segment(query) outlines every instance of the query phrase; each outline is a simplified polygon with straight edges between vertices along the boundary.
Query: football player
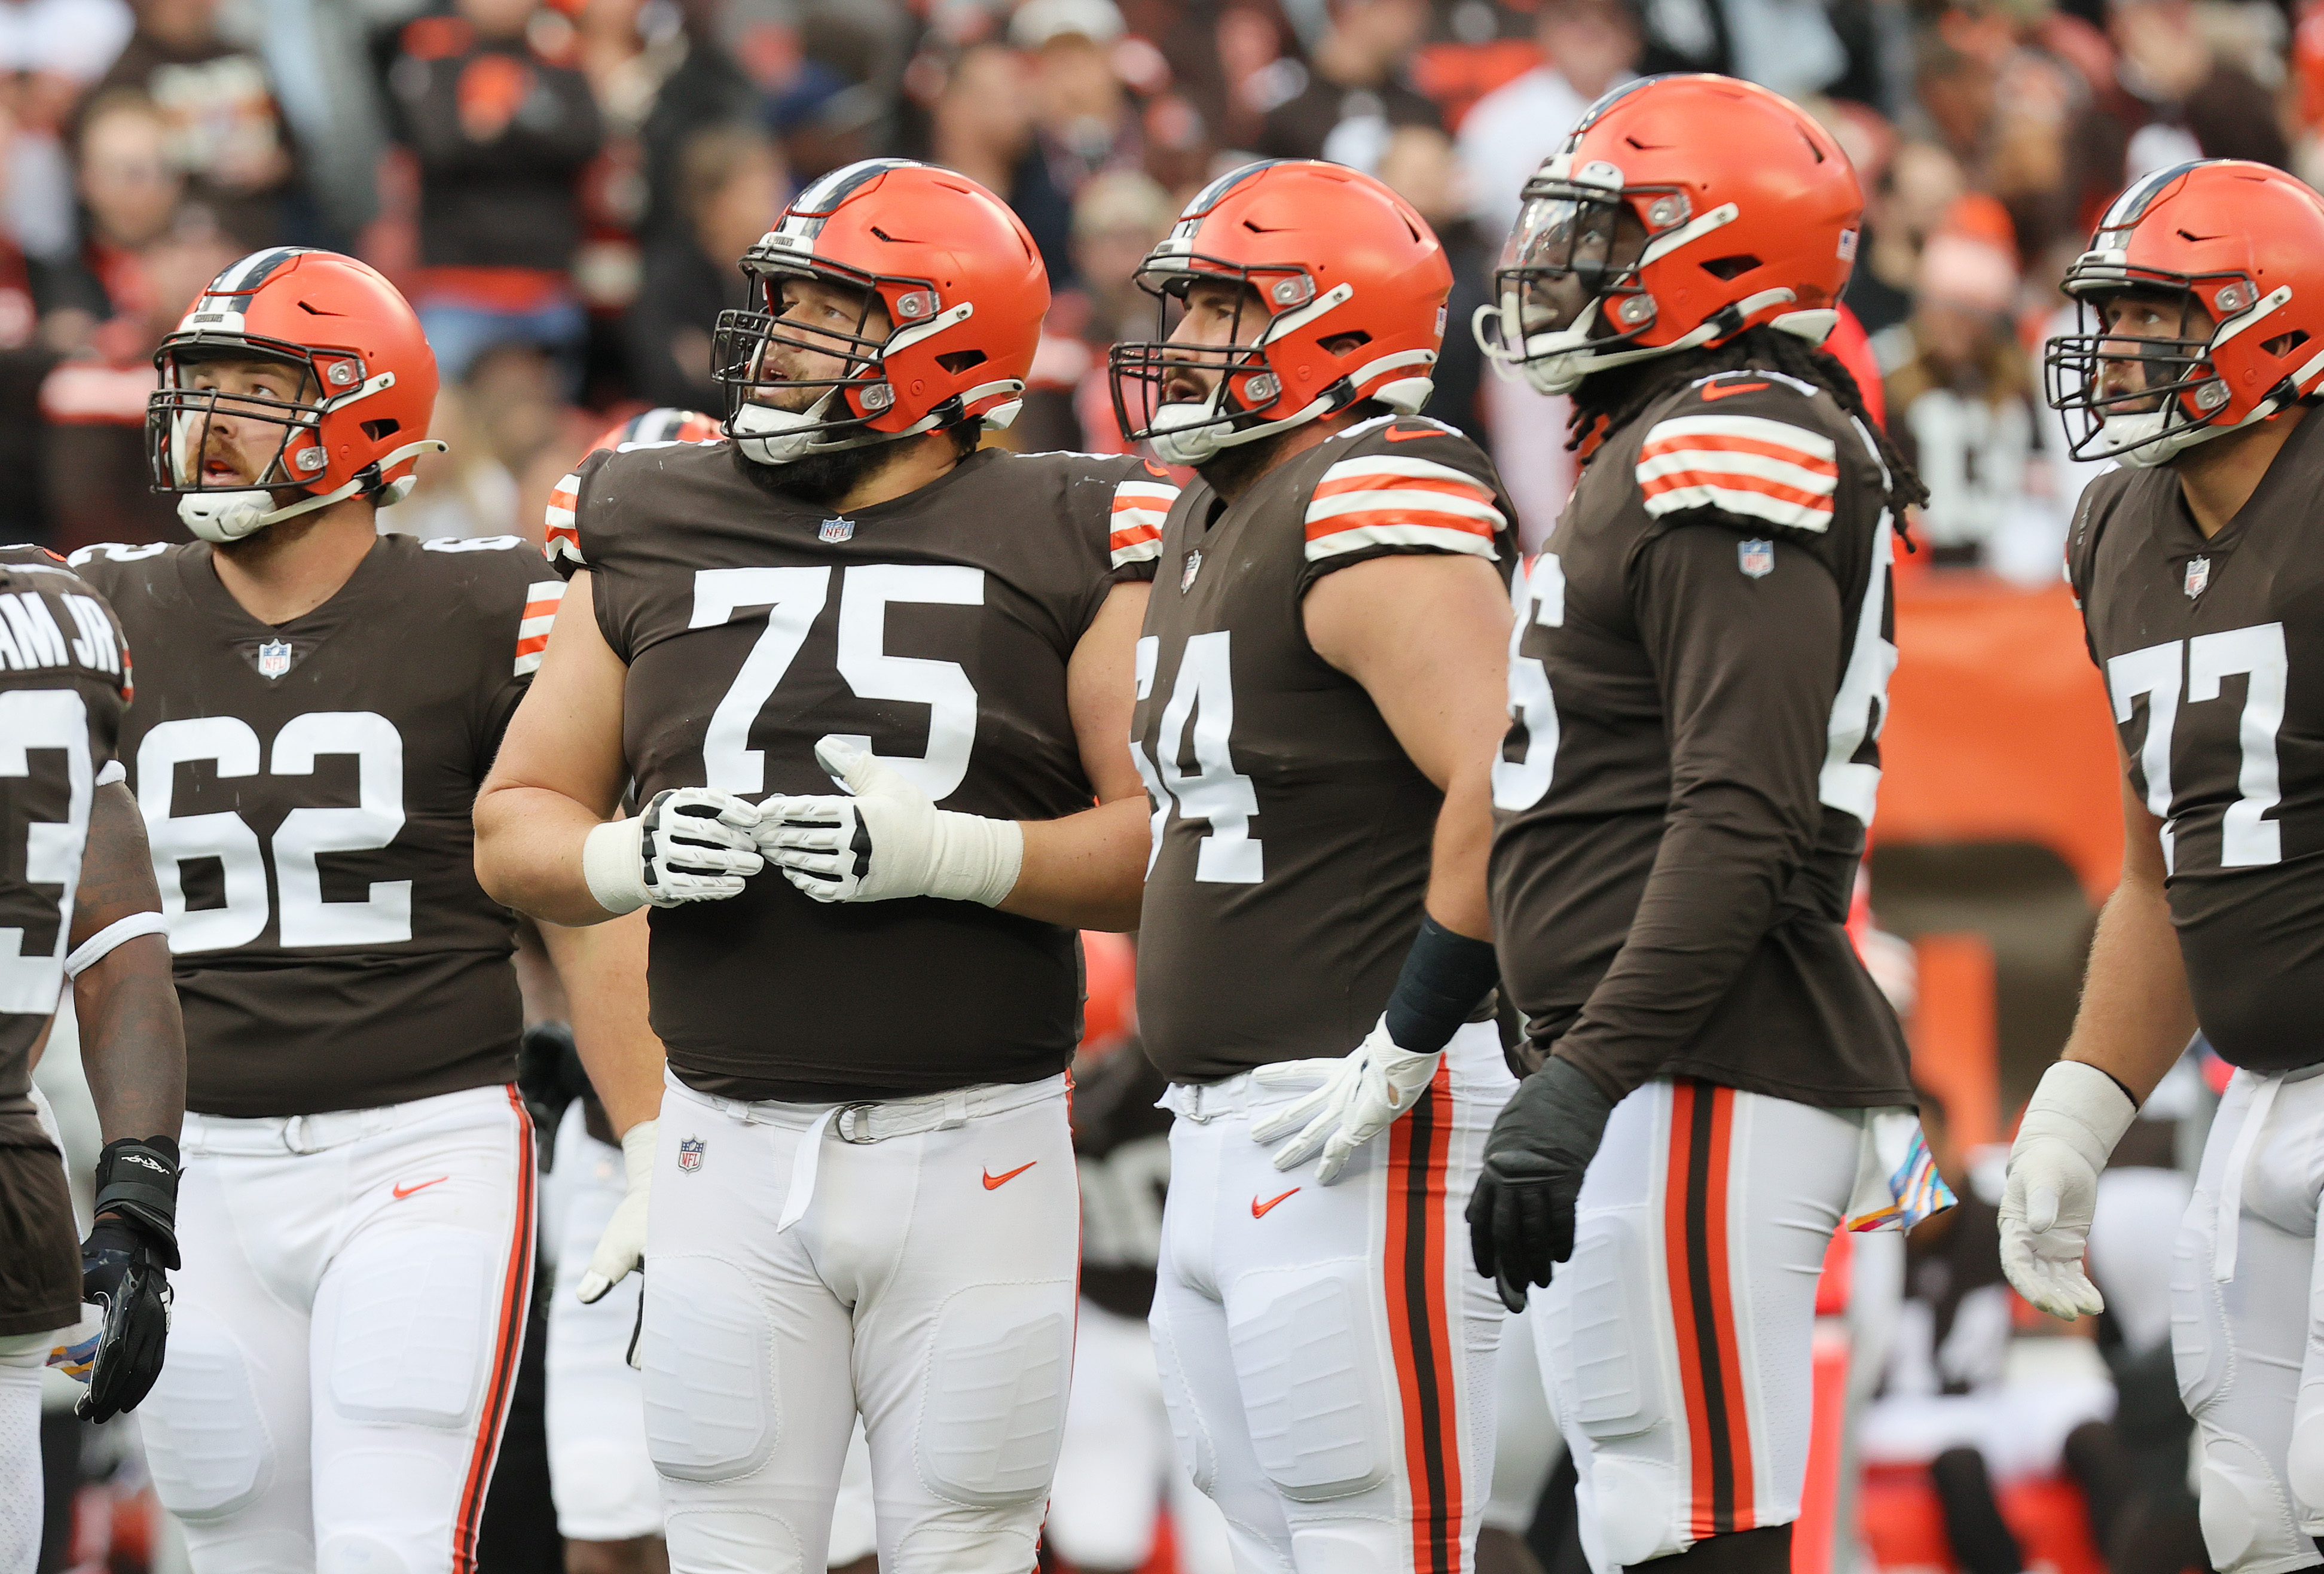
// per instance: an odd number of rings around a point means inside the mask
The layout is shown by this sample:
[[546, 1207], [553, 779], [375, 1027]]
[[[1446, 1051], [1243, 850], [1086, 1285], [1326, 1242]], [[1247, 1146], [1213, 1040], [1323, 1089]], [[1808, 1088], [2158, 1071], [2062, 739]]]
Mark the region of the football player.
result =
[[[1806, 1465], [1813, 1292], [1835, 1227], [1905, 1222], [1942, 1198], [1919, 1138], [1902, 1032], [1843, 927], [1879, 776], [1877, 741], [1891, 667], [1890, 532], [1919, 486], [1868, 419], [1849, 374], [1815, 347], [1831, 329], [1858, 237], [1862, 195], [1844, 152], [1813, 119], [1765, 88], [1716, 76], [1635, 81], [1601, 97], [1527, 186], [1478, 337], [1543, 392], [1571, 394], [1584, 468], [1571, 503], [1519, 588], [1508, 679], [1511, 726], [1494, 768], [1493, 911], [1502, 974], [1526, 1021], [1528, 1074], [1493, 1130], [1471, 1216], [1474, 1257], [1514, 1306], [1533, 1284], [1550, 1288], [1531, 1322], [1579, 1476], [1583, 1546], [1600, 1570], [1663, 1561], [1762, 1574], [1784, 1571]], [[1858, 1194], [1859, 1166], [1883, 1181], [1877, 1199]]]
[[1153, 804], [1154, 848], [1140, 931], [1139, 1012], [1144, 1049], [1169, 1079], [1171, 1174], [1151, 1327], [1187, 1470], [1225, 1514], [1239, 1567], [1449, 1573], [1470, 1565], [1490, 1471], [1491, 1397], [1501, 1309], [1450, 1248], [1491, 1120], [1512, 1087], [1489, 1005], [1495, 977], [1485, 893], [1489, 758], [1500, 727], [1512, 513], [1489, 458], [1456, 430], [1416, 415], [1429, 395], [1452, 273], [1425, 221], [1379, 181], [1338, 165], [1290, 160], [1244, 165], [1202, 190], [1140, 267], [1164, 331], [1114, 348], [1111, 375], [1125, 430], [1198, 474], [1170, 515], [1137, 663], [1136, 755]]
[[[69, 1366], [91, 1383], [79, 1413], [97, 1421], [138, 1406], [161, 1369], [167, 1333], [167, 1272], [180, 1265], [174, 1222], [184, 1086], [182, 1032], [142, 823], [114, 755], [130, 683], [129, 653], [105, 599], [51, 554], [35, 546], [0, 546], [0, 1574], [32, 1574], [42, 1541], [40, 1373], [61, 1330], [80, 1323], [84, 1301], [102, 1305], [105, 1317], [88, 1349], [72, 1348]], [[75, 1264], [73, 1207], [53, 1130], [46, 1124], [30, 1078], [67, 982], [72, 985], [87, 1071], [106, 1142], [96, 1172], [94, 1227]]]
[[2324, 423], [2308, 424], [2324, 373], [2324, 199], [2288, 174], [2256, 163], [2209, 160], [2148, 174], [2115, 200], [2062, 285], [2081, 305], [2083, 332], [2053, 339], [2047, 365], [2051, 402], [2068, 418], [2076, 458], [2118, 461], [2084, 491], [2068, 542], [2068, 573], [2080, 604], [2089, 654], [2104, 673], [2123, 757], [2126, 840], [2122, 877], [2098, 922], [2080, 1008], [2061, 1061], [2045, 1071], [2014, 1142], [2002, 1208], [2004, 1264], [2022, 1294], [2066, 1319], [2103, 1308], [2082, 1266], [2101, 1167], [2198, 1025], [2235, 1072], [2214, 1121], [2178, 1238], [2170, 1313], [2179, 1388], [2199, 1426], [2200, 1521], [2211, 1566], [2226, 1574], [2262, 1574], [2316, 1565], [2324, 1514], [2324, 1334], [2315, 1318], [2316, 1206], [2324, 1183], [2313, 1134], [2324, 1115], [2314, 1014], [2324, 1001], [2324, 758], [2316, 742], [2324, 715], [2309, 686], [2324, 661], [2324, 617], [2308, 597], [2319, 575], [2303, 536], [2324, 480]]
[[[592, 455], [552, 500], [549, 549], [572, 583], [537, 686], [476, 807], [481, 872], [504, 901], [559, 924], [586, 924], [651, 905], [651, 1016], [669, 1059], [657, 1134], [626, 1133], [631, 1189], [599, 1254], [615, 1273], [646, 1257], [641, 1353], [649, 1448], [661, 1476], [672, 1567], [694, 1572], [791, 1566], [823, 1546], [853, 1418], [868, 1431], [883, 1569], [1015, 1574], [1031, 1564], [1065, 1403], [1074, 1303], [1076, 1193], [1063, 1074], [1079, 1036], [1076, 928], [1134, 925], [1146, 848], [1145, 809], [1126, 749], [1133, 644], [1169, 482], [1139, 459], [980, 450], [981, 432], [1014, 418], [1049, 294], [1023, 225], [973, 180], [890, 158], [848, 166], [808, 186], [742, 262], [759, 309], [724, 317], [715, 343], [729, 440]], [[640, 812], [617, 817], [632, 779]]]
[[[169, 1365], [142, 1417], [159, 1497], [183, 1522], [194, 1569], [254, 1574], [362, 1568], [429, 1574], [469, 1569], [526, 1316], [533, 1233], [532, 1138], [512, 1079], [521, 1025], [510, 915], [479, 889], [472, 867], [468, 807], [540, 655], [561, 588], [517, 536], [427, 542], [376, 532], [375, 512], [408, 487], [438, 387], [433, 356], [408, 303], [370, 267], [332, 253], [279, 247], [245, 256], [209, 282], [161, 349], [146, 423], [152, 475], [198, 542], [84, 549], [75, 564], [112, 602], [145, 667], [119, 746], [147, 829], [189, 1042], [181, 1273]], [[567, 972], [577, 1028], [592, 1037], [610, 960]], [[549, 942], [612, 950], [621, 934]]]

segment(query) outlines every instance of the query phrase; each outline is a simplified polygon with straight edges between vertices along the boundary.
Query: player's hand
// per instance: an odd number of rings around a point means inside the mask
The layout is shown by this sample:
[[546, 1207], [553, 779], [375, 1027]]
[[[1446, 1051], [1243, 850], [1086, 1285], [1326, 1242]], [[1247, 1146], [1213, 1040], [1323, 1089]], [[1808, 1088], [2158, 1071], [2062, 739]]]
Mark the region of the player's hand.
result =
[[1334, 1184], [1351, 1155], [1412, 1107], [1437, 1072], [1442, 1052], [1415, 1053], [1394, 1044], [1383, 1017], [1363, 1042], [1346, 1057], [1275, 1063], [1255, 1069], [1255, 1082], [1270, 1089], [1322, 1079], [1321, 1085], [1291, 1105], [1252, 1125], [1250, 1134], [1256, 1142], [1272, 1143], [1305, 1125], [1271, 1157], [1277, 1171], [1288, 1171], [1322, 1153], [1315, 1178], [1322, 1185]]
[[102, 1320], [88, 1379], [88, 1389], [76, 1405], [76, 1414], [99, 1423], [139, 1405], [158, 1379], [164, 1363], [171, 1295], [162, 1263], [150, 1236], [136, 1226], [110, 1216], [98, 1218], [82, 1248], [83, 1301], [102, 1307]]
[[584, 842], [583, 872], [593, 899], [616, 917], [647, 904], [667, 907], [733, 897], [742, 891], [746, 877], [760, 873], [764, 864], [754, 835], [761, 815], [756, 806], [734, 795], [702, 787], [660, 791], [637, 816], [594, 827]]
[[631, 1273], [641, 1269], [646, 1247], [649, 1201], [659, 1122], [646, 1119], [632, 1125], [621, 1139], [627, 1190], [600, 1236], [586, 1273], [575, 1290], [580, 1301], [594, 1304]]
[[1615, 1104], [1586, 1072], [1571, 1061], [1552, 1056], [1539, 1070], [1526, 1078], [1497, 1119], [1488, 1138], [1480, 1177], [1466, 1209], [1476, 1270], [1492, 1280], [1505, 1305], [1513, 1312], [1524, 1309], [1527, 1285], [1549, 1285], [1555, 1264], [1568, 1261], [1573, 1250], [1577, 1201], [1586, 1171], [1600, 1143]]
[[821, 902], [864, 902], [924, 895], [997, 904], [1013, 889], [1022, 865], [1022, 832], [1014, 822], [940, 810], [925, 792], [877, 757], [850, 743], [827, 737], [816, 745], [816, 760], [848, 795], [782, 796], [762, 800], [757, 845], [798, 890]]
[[2114, 1078], [2086, 1063], [2062, 1060], [2049, 1068], [2028, 1106], [2011, 1149], [2000, 1215], [2002, 1264], [2009, 1281], [2023, 1297], [2047, 1313], [2068, 1320], [2103, 1310], [2104, 1301], [2082, 1266], [2099, 1174], [2137, 1108]]

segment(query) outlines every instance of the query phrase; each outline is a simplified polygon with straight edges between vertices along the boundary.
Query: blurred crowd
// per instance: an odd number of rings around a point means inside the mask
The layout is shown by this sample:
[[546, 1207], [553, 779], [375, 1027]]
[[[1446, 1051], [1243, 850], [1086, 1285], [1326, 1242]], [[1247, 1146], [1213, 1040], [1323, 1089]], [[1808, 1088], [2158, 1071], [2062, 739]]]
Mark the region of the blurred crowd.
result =
[[2080, 480], [2040, 390], [2041, 344], [2071, 316], [2053, 285], [2106, 200], [2137, 174], [2200, 155], [2257, 158], [2309, 176], [2324, 164], [2324, 0], [0, 0], [0, 536], [56, 545], [179, 538], [171, 502], [147, 492], [141, 427], [152, 351], [200, 282], [238, 254], [271, 243], [342, 248], [380, 266], [420, 307], [446, 378], [437, 432], [453, 444], [383, 526], [428, 537], [533, 531], [550, 485], [600, 430], [648, 404], [722, 409], [708, 370], [715, 315], [743, 301], [734, 262], [799, 184], [860, 157], [893, 153], [949, 164], [1003, 193], [1039, 242], [1057, 292], [1017, 445], [1120, 450], [1104, 379], [1104, 348], [1152, 310], [1129, 276], [1185, 198], [1214, 172], [1256, 156], [1324, 157], [1378, 173], [1437, 226], [1458, 279], [1433, 410], [1493, 447], [1536, 540], [1554, 519], [1571, 476], [1543, 400], [1483, 368], [1468, 330], [1526, 176], [1593, 97], [1632, 74], [1703, 68], [1748, 77], [1796, 98], [1832, 125], [1864, 176], [1868, 214], [1848, 299], [1885, 379], [1886, 420], [1931, 485], [1921, 561], [2047, 582]]

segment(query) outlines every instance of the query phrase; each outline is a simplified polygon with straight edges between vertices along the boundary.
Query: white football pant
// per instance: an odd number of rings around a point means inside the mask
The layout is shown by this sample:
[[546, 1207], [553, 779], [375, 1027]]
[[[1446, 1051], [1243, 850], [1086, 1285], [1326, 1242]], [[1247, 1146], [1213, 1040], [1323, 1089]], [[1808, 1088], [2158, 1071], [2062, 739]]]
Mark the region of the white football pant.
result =
[[185, 1116], [178, 1228], [183, 1252], [164, 1372], [137, 1413], [159, 1498], [182, 1523], [195, 1574], [473, 1574], [477, 1532], [524, 1332], [532, 1269], [534, 1155], [530, 1120], [512, 1087], [492, 1086], [381, 1108], [285, 1117]]
[[2324, 1258], [2317, 1251], [2317, 1214], [2324, 1176], [2324, 1067], [2310, 1067], [2278, 1078], [2236, 1071], [2209, 1133], [2195, 1188], [2180, 1227], [2172, 1273], [2171, 1333], [2180, 1393], [2199, 1429], [2200, 1523], [2211, 1566], [2222, 1574], [2270, 1574], [2315, 1565], [2319, 1552], [2310, 1537], [2324, 1533]]
[[1306, 1089], [1261, 1089], [1247, 1074], [1208, 1085], [1173, 1084], [1162, 1103], [1173, 1110], [1170, 1183], [1151, 1326], [1181, 1458], [1193, 1479], [1222, 1509], [1240, 1574], [1462, 1574], [1471, 1566], [1480, 1510], [1489, 1492], [1501, 1303], [1473, 1270], [1463, 1214], [1492, 1122], [1514, 1088], [1492, 1023], [1464, 1026], [1416, 1106], [1353, 1157], [1333, 1187], [1319, 1186], [1312, 1166], [1278, 1172], [1250, 1126]]
[[1616, 1107], [1578, 1198], [1575, 1250], [1545, 1290], [1534, 1290], [1531, 1319], [1554, 1411], [1577, 1467], [1581, 1545], [1598, 1574], [1685, 1551], [1704, 1536], [1789, 1523], [1798, 1517], [1812, 1421], [1813, 1308], [1823, 1256], [1850, 1200], [1867, 1138], [1862, 1111], [1824, 1109], [1700, 1081], [1660, 1079], [1637, 1089]]
[[924, 1098], [839, 1106], [715, 1099], [670, 1079], [661, 1112], [645, 1286], [642, 1353], [648, 1449], [662, 1477], [667, 1533], [674, 1574], [808, 1574], [823, 1566], [850, 1430], [859, 1411], [868, 1436], [882, 1574], [1024, 1574], [1032, 1565], [1067, 1405], [1078, 1254], [1078, 1194], [1063, 1076], [1031, 1084], [975, 1087]]
[[[569, 1106], [558, 1130], [552, 1170], [545, 1184], [544, 1229], [557, 1244], [557, 1268], [548, 1326], [546, 1422], [552, 1489], [560, 1535], [571, 1541], [619, 1542], [663, 1534], [659, 1479], [646, 1447], [641, 1375], [627, 1364], [628, 1347], [637, 1323], [643, 1276], [627, 1276], [595, 1303], [582, 1303], [575, 1293], [603, 1230], [626, 1191], [622, 1151], [589, 1134], [581, 1105]], [[834, 1518], [828, 1565], [836, 1569], [872, 1554], [876, 1546], [868, 1449], [860, 1425], [850, 1442]]]
[[53, 1333], [0, 1337], [0, 1574], [32, 1574], [37, 1566], [43, 1528], [43, 1468], [40, 1445], [42, 1372], [58, 1335]]
[[1074, 1367], [1065, 1435], [1044, 1533], [1047, 1545], [1069, 1563], [1085, 1570], [1140, 1569], [1152, 1553], [1157, 1514], [1167, 1507], [1181, 1574], [1231, 1574], [1233, 1565], [1219, 1509], [1194, 1486], [1178, 1460], [1148, 1325], [1084, 1300], [1080, 1302]]

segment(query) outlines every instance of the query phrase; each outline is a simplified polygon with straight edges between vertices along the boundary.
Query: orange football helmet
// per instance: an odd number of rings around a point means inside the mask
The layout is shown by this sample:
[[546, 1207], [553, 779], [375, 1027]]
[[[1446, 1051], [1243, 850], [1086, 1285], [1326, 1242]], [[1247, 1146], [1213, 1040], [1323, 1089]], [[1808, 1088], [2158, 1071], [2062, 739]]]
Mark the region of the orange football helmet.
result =
[[[1158, 300], [1158, 330], [1154, 340], [1117, 342], [1109, 354], [1109, 374], [1118, 419], [1127, 440], [1149, 442], [1165, 463], [1199, 465], [1225, 447], [1240, 445], [1374, 398], [1402, 414], [1418, 412], [1431, 394], [1452, 275], [1440, 242], [1418, 212], [1380, 181], [1347, 167], [1318, 162], [1282, 160], [1250, 163], [1220, 177], [1196, 194], [1136, 274], [1138, 283]], [[1243, 301], [1267, 312], [1266, 327], [1246, 345], [1239, 310], [1228, 345], [1204, 347], [1169, 343], [1170, 328], [1190, 286], [1206, 279], [1246, 285]], [[1167, 403], [1163, 394], [1172, 369], [1192, 366], [1219, 374], [1214, 389], [1201, 402]]]
[[[2184, 163], [2147, 175], [2116, 198], [2101, 218], [2089, 247], [2069, 270], [2061, 287], [2079, 302], [2083, 332], [2053, 338], [2044, 356], [2050, 403], [2080, 422], [2069, 448], [2076, 459], [2117, 458], [2135, 467], [2160, 464], [2195, 443], [2266, 418], [2314, 391], [2324, 379], [2324, 198], [2290, 174], [2254, 162], [2217, 160]], [[2101, 313], [2108, 298], [2133, 292], [2179, 297], [2181, 332], [2169, 338], [2105, 334]], [[2107, 364], [2137, 364], [2144, 372], [2134, 386], [2107, 386]], [[2207, 313], [2210, 327], [2192, 323], [2190, 309]]]
[[1829, 133], [1787, 99], [1749, 82], [1708, 74], [1652, 77], [1602, 95], [1523, 190], [1523, 206], [1496, 272], [1496, 301], [1478, 310], [1471, 328], [1484, 354], [1546, 394], [1567, 394], [1591, 372], [1721, 342], [1752, 327], [1768, 324], [1820, 345], [1836, 324], [1838, 299], [1853, 266], [1864, 199], [1849, 159]]
[[713, 442], [724, 439], [722, 424], [717, 419], [697, 412], [669, 406], [650, 408], [621, 422], [604, 431], [590, 446], [589, 451], [617, 450], [628, 447]]
[[[1006, 204], [968, 176], [899, 158], [862, 161], [826, 175], [802, 191], [740, 264], [758, 292], [760, 310], [721, 313], [714, 345], [714, 376], [728, 394], [724, 427], [747, 458], [771, 465], [981, 420], [986, 427], [1005, 428], [1017, 415], [1050, 297], [1047, 272], [1030, 235]], [[861, 308], [852, 331], [784, 319], [786, 284], [806, 279], [858, 294]], [[769, 353], [777, 346], [839, 359], [838, 375], [820, 379], [787, 378]], [[758, 397], [779, 388], [823, 388], [824, 392], [806, 412], [783, 411]], [[868, 332], [872, 306], [883, 308], [890, 326], [883, 337]]]
[[[355, 495], [376, 495], [383, 506], [400, 500], [413, 484], [412, 468], [420, 454], [447, 448], [427, 436], [438, 388], [436, 359], [413, 310], [392, 284], [360, 260], [325, 251], [278, 246], [243, 257], [210, 282], [154, 356], [161, 384], [149, 397], [146, 423], [149, 462], [155, 491], [179, 494], [179, 516], [196, 535], [220, 543]], [[252, 482], [206, 483], [201, 476], [205, 440], [217, 419], [278, 425], [283, 431], [269, 466]], [[203, 364], [223, 360], [272, 360], [304, 368], [302, 386], [289, 399], [228, 394], [195, 385]], [[297, 495], [295, 502], [277, 504], [285, 490]]]

